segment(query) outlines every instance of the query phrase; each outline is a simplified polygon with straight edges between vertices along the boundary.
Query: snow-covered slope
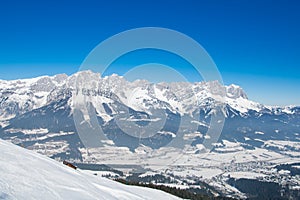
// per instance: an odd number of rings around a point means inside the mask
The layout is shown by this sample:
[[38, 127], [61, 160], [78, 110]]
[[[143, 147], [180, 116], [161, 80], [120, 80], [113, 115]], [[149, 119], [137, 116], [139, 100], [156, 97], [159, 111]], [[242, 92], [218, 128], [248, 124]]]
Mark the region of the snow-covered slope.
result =
[[44, 199], [74, 199], [82, 199], [124, 199], [128, 200], [137, 199], [141, 200], [150, 199], [178, 199], [176, 197], [158, 190], [151, 189], [133, 186], [124, 185], [105, 178], [95, 176], [79, 170], [75, 170], [47, 157], [25, 149], [4, 141], [0, 139], [0, 150], [1, 154], [0, 161], [0, 199], [32, 199], [30, 200], [37, 199], [37, 200]]

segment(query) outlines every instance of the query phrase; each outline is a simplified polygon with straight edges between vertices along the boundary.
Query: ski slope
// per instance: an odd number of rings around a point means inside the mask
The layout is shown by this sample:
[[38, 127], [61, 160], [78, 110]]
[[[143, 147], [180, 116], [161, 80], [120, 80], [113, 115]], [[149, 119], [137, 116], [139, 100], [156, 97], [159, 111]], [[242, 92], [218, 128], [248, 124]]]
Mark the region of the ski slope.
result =
[[47, 157], [25, 149], [2, 140], [0, 140], [0, 151], [2, 155], [0, 157], [0, 199], [20, 199], [24, 200], [31, 199], [50, 199], [52, 200], [67, 199], [71, 200], [78, 199], [82, 200], [87, 199], [122, 199], [127, 200], [136, 199], [140, 200], [149, 199], [179, 199], [174, 196], [158, 190], [151, 189], [133, 186], [124, 185], [108, 179], [92, 175], [86, 172], [75, 170]]

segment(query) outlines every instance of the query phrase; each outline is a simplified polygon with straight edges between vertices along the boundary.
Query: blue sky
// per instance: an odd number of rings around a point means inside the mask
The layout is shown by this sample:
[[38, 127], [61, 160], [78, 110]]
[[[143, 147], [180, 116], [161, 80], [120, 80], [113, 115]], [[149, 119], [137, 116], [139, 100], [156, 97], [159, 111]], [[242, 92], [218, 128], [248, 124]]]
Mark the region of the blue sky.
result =
[[[218, 0], [206, 1], [196, 0], [192, 1], [186, 0], [155, 0], [147, 1], [143, 0], [95, 1], [18, 1], [13, 0], [0, 2], [0, 79], [11, 79], [35, 77], [39, 75], [63, 73], [71, 74], [76, 72], [80, 64], [91, 50], [100, 42], [115, 34], [129, 29], [149, 26], [170, 28], [181, 32], [193, 38], [203, 46], [213, 59], [222, 75], [225, 84], [233, 83], [242, 86], [247, 93], [250, 99], [270, 105], [300, 105], [300, 94], [299, 90], [300, 82], [300, 3], [296, 0], [265, 0], [261, 1], [251, 0]], [[138, 61], [122, 60], [126, 63], [143, 63], [145, 56], [135, 56]], [[160, 55], [162, 60], [169, 56]], [[134, 59], [128, 55], [128, 59]], [[186, 66], [186, 71], [190, 70]]]

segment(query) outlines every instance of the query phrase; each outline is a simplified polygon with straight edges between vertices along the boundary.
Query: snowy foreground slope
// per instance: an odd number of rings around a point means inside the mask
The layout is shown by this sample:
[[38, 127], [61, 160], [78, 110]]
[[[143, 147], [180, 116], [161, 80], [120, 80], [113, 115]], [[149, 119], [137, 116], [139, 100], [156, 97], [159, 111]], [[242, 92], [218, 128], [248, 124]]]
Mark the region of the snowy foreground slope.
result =
[[47, 157], [14, 145], [10, 143], [0, 140], [0, 149], [1, 153], [0, 162], [0, 199], [84, 199], [179, 199], [161, 191], [133, 186], [126, 186], [108, 179], [91, 175], [81, 171], [75, 170]]

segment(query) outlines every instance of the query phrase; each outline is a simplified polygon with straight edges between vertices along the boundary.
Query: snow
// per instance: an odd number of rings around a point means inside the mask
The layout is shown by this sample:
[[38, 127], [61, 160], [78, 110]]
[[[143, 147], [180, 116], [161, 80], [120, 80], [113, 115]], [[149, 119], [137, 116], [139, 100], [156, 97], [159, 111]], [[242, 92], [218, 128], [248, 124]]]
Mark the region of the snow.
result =
[[175, 138], [176, 136], [177, 135], [172, 132], [166, 131], [158, 131], [159, 134], [166, 135], [171, 135], [172, 138]]
[[294, 167], [292, 168], [300, 169], [300, 165], [296, 165], [291, 167]]
[[183, 139], [186, 140], [195, 139], [193, 138], [198, 137], [202, 138], [203, 136], [204, 135], [199, 132], [193, 132], [195, 133], [190, 133], [184, 134]]
[[[282, 151], [285, 151], [286, 153], [290, 150], [288, 149], [294, 149], [295, 151], [295, 153], [297, 153], [296, 151], [300, 152], [300, 142], [292, 141], [273, 140], [268, 140], [270, 141], [265, 141], [264, 144], [266, 147], [274, 147]], [[299, 154], [300, 156], [300, 153]]]
[[227, 97], [225, 102], [233, 108], [242, 113], [245, 113], [249, 111], [250, 110], [254, 110], [258, 112], [260, 112], [262, 107], [260, 104], [249, 100], [241, 97], [237, 98], [229, 98]]
[[221, 153], [219, 152], [224, 153], [228, 153], [242, 151], [244, 150], [244, 148], [240, 146], [242, 145], [239, 143], [231, 142], [227, 140], [222, 140], [222, 143], [216, 143], [215, 146], [215, 151]]
[[140, 199], [180, 199], [158, 190], [124, 185], [102, 177], [92, 175], [88, 172], [77, 170], [75, 170], [47, 157], [14, 145], [10, 143], [0, 140], [0, 149], [2, 154], [0, 160], [0, 198], [3, 199], [83, 199]]
[[295, 190], [300, 190], [300, 186], [293, 186], [292, 189]]
[[286, 107], [281, 111], [287, 114], [293, 114], [293, 112], [291, 110], [292, 107]]
[[48, 133], [48, 129], [41, 128], [39, 129], [15, 129], [12, 128], [7, 130], [8, 131], [11, 133], [16, 133], [21, 132], [28, 135], [31, 135], [44, 134]]
[[264, 132], [259, 131], [255, 131], [255, 134], [264, 135]]
[[186, 177], [187, 176], [193, 176], [202, 177], [204, 179], [211, 179], [216, 176], [221, 174], [224, 172], [220, 169], [216, 168], [202, 168], [192, 169], [193, 168], [182, 171], [174, 171], [174, 175]]
[[254, 172], [251, 172], [242, 171], [238, 172], [230, 172], [224, 173], [224, 176], [229, 176], [229, 174], [231, 178], [235, 178], [238, 179], [242, 178], [255, 179], [262, 177], [264, 177], [267, 175], [258, 173]]
[[157, 172], [148, 171], [143, 174], [141, 174], [138, 176], [142, 178], [145, 177], [150, 176], [154, 176], [158, 174]]
[[40, 153], [49, 157], [50, 157], [56, 154], [67, 152], [71, 149], [69, 149], [69, 144], [65, 141], [51, 141], [40, 144], [41, 143], [36, 143], [28, 148], [28, 149], [33, 150], [38, 153]]
[[281, 170], [277, 173], [282, 174], [290, 174], [290, 171], [288, 170]]
[[190, 122], [193, 123], [194, 123], [200, 126], [202, 126], [210, 128], [209, 125], [208, 125], [205, 123], [198, 121], [194, 120]]

